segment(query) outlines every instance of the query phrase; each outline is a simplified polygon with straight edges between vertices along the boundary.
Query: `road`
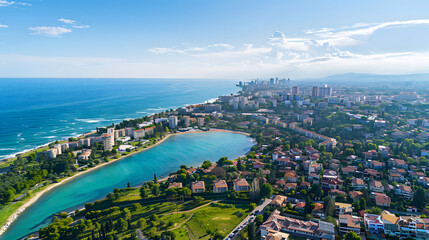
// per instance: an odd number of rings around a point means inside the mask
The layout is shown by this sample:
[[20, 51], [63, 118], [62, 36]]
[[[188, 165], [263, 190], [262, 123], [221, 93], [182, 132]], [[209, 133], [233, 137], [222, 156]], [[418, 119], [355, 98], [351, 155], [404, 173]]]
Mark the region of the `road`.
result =
[[242, 229], [248, 224], [250, 219], [253, 215], [252, 214], [257, 211], [260, 211], [253, 217], [257, 217], [255, 216], [263, 213], [262, 210], [273, 200], [271, 199], [265, 199], [263, 203], [255, 208], [245, 219], [230, 232], [224, 240], [230, 239], [234, 239], [235, 235], [237, 234], [234, 234], [234, 237], [231, 238], [230, 236], [237, 230], [239, 231], [235, 232], [237, 233]]

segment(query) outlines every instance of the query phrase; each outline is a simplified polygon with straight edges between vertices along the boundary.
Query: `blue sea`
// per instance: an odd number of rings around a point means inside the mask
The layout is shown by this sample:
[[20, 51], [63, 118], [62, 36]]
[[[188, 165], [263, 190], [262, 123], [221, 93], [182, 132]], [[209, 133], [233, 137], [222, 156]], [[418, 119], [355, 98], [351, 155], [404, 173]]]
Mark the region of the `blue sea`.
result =
[[[205, 102], [218, 96], [237, 92], [235, 81], [221, 80], [165, 79], [0, 79], [0, 137], [0, 158], [4, 158], [58, 139], [64, 139], [91, 131], [98, 127], [120, 122], [125, 119], [135, 118], [186, 105]], [[179, 135], [173, 136], [160, 145], [156, 147], [83, 175], [52, 190], [44, 195], [33, 205], [21, 214], [0, 239], [5, 240], [18, 239], [49, 224], [53, 214], [63, 211], [70, 211], [83, 206], [84, 203], [103, 198], [115, 188], [125, 187], [128, 181], [132, 186], [136, 186], [152, 178], [154, 173], [165, 176], [183, 164], [190, 166], [198, 166], [205, 160], [215, 161], [224, 156], [235, 158], [243, 155], [252, 147], [253, 141], [247, 136], [229, 133], [212, 132]]]
[[12, 156], [17, 153], [57, 140], [79, 135], [93, 130], [97, 127], [109, 125], [127, 119], [140, 117], [168, 109], [175, 108], [189, 104], [201, 103], [219, 96], [237, 92], [236, 81], [228, 80], [171, 79], [0, 79], [0, 160]]

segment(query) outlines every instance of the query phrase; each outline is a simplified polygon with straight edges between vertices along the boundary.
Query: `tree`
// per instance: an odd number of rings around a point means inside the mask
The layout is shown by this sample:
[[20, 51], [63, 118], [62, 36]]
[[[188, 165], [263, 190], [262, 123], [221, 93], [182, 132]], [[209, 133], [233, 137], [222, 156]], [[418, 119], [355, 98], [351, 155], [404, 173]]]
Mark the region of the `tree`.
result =
[[257, 205], [254, 203], [250, 203], [248, 209], [250, 210], [248, 211], [253, 211], [256, 207]]
[[415, 192], [413, 198], [412, 202], [414, 206], [418, 207], [419, 208], [424, 208], [428, 200], [426, 193], [424, 189], [420, 187], [418, 187]]
[[250, 240], [254, 240], [256, 239], [256, 235], [255, 226], [254, 222], [250, 222], [252, 223], [248, 224], [248, 239]]
[[159, 182], [157, 181], [157, 177], [155, 173], [154, 176], [154, 183], [155, 183]]
[[272, 193], [273, 195], [273, 190], [271, 185], [267, 183], [263, 183], [265, 184], [262, 184], [260, 192], [260, 197], [263, 198], [267, 198], [271, 197]]
[[177, 191], [173, 188], [169, 188], [164, 191], [164, 192], [166, 195], [167, 199], [174, 199], [177, 195]]
[[356, 234], [356, 232], [352, 231], [349, 232], [344, 235], [344, 240], [361, 240], [361, 237]]
[[355, 155], [355, 153], [354, 149], [350, 148], [346, 148], [344, 152], [344, 153], [346, 156]]
[[147, 225], [146, 220], [144, 218], [140, 218], [137, 223], [138, 227], [141, 229], [145, 228]]
[[359, 198], [360, 208], [361, 209], [366, 209], [366, 202], [365, 198], [361, 198], [360, 200]]
[[122, 232], [127, 230], [128, 228], [128, 222], [126, 221], [122, 218], [120, 218], [117, 222], [115, 226], [115, 228], [118, 232]]
[[143, 199], [147, 198], [149, 194], [145, 187], [146, 186], [144, 186], [140, 188], [140, 195]]
[[373, 143], [368, 143], [367, 145], [367, 149], [370, 150], [376, 150], [377, 149], [377, 145]]
[[243, 170], [243, 167], [241, 163], [241, 160], [238, 160], [237, 163], [237, 169], [241, 171]]
[[132, 217], [130, 210], [128, 208], [124, 208], [122, 214], [123, 218], [125, 218], [125, 220], [131, 219], [131, 215]]
[[156, 196], [158, 196], [160, 193], [160, 189], [158, 184], [156, 185], [154, 185], [152, 189], [152, 194]]
[[311, 214], [313, 210], [315, 207], [315, 203], [308, 199], [310, 201], [306, 201], [306, 204], [304, 208], [304, 213], [307, 214]]
[[327, 196], [325, 199], [325, 215], [328, 216], [332, 217], [334, 215], [335, 211], [335, 201], [331, 196]]
[[206, 161], [203, 162], [202, 167], [204, 169], [209, 169], [207, 168], [211, 167], [212, 163], [211, 162], [206, 160]]
[[127, 188], [130, 188], [130, 183], [128, 181], [127, 186]]
[[376, 207], [372, 207], [371, 209], [371, 213], [373, 214], [380, 215], [381, 213], [382, 212], [380, 208]]
[[263, 215], [257, 215], [255, 219], [255, 221], [258, 226], [262, 224], [263, 222]]

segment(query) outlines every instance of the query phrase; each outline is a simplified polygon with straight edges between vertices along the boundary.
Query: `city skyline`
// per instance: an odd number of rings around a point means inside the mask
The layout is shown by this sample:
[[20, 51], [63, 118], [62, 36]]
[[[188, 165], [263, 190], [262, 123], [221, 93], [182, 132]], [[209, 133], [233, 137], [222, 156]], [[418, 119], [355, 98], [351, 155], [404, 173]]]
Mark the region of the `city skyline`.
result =
[[118, 3], [110, 1], [73, 1], [18, 1], [0, 0], [0, 77], [62, 77], [199, 78], [230, 78], [235, 79], [265, 77], [269, 75], [289, 76], [293, 78], [314, 78], [347, 73], [396, 74], [427, 73], [429, 68], [429, 49], [427, 43], [429, 39], [429, 18], [425, 11], [429, 3], [420, 0], [404, 4], [397, 1], [345, 3], [339, 1], [319, 2], [313, 1], [304, 3], [275, 1], [260, 3], [251, 1], [244, 4], [237, 1], [197, 2], [192, 1], [174, 2], [140, 2], [130, 1]]

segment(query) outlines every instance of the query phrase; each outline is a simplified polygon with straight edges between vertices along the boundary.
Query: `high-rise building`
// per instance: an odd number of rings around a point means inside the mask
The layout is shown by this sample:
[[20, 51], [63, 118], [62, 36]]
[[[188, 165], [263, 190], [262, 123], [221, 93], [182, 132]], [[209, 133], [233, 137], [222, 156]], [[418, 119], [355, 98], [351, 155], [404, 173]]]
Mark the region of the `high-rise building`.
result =
[[172, 129], [177, 128], [178, 124], [178, 120], [177, 116], [169, 116], [169, 128]]
[[319, 88], [317, 87], [313, 87], [312, 92], [312, 97], [318, 97], [319, 95]]
[[320, 87], [319, 90], [319, 96], [322, 97], [328, 97], [332, 96], [332, 88], [327, 86], [326, 84], [324, 87]]
[[295, 86], [292, 88], [292, 95], [299, 95], [299, 87]]
[[190, 125], [190, 117], [188, 116], [184, 116], [183, 118], [184, 126], [187, 127]]
[[202, 116], [201, 118], [197, 118], [197, 122], [199, 127], [205, 126], [204, 125], [204, 119]]
[[274, 78], [270, 78], [270, 85], [274, 85], [275, 79]]
[[104, 150], [104, 151], [108, 151], [112, 150], [112, 149], [114, 145], [114, 137], [112, 133], [111, 134], [107, 133], [103, 133], [101, 137], [103, 142]]

